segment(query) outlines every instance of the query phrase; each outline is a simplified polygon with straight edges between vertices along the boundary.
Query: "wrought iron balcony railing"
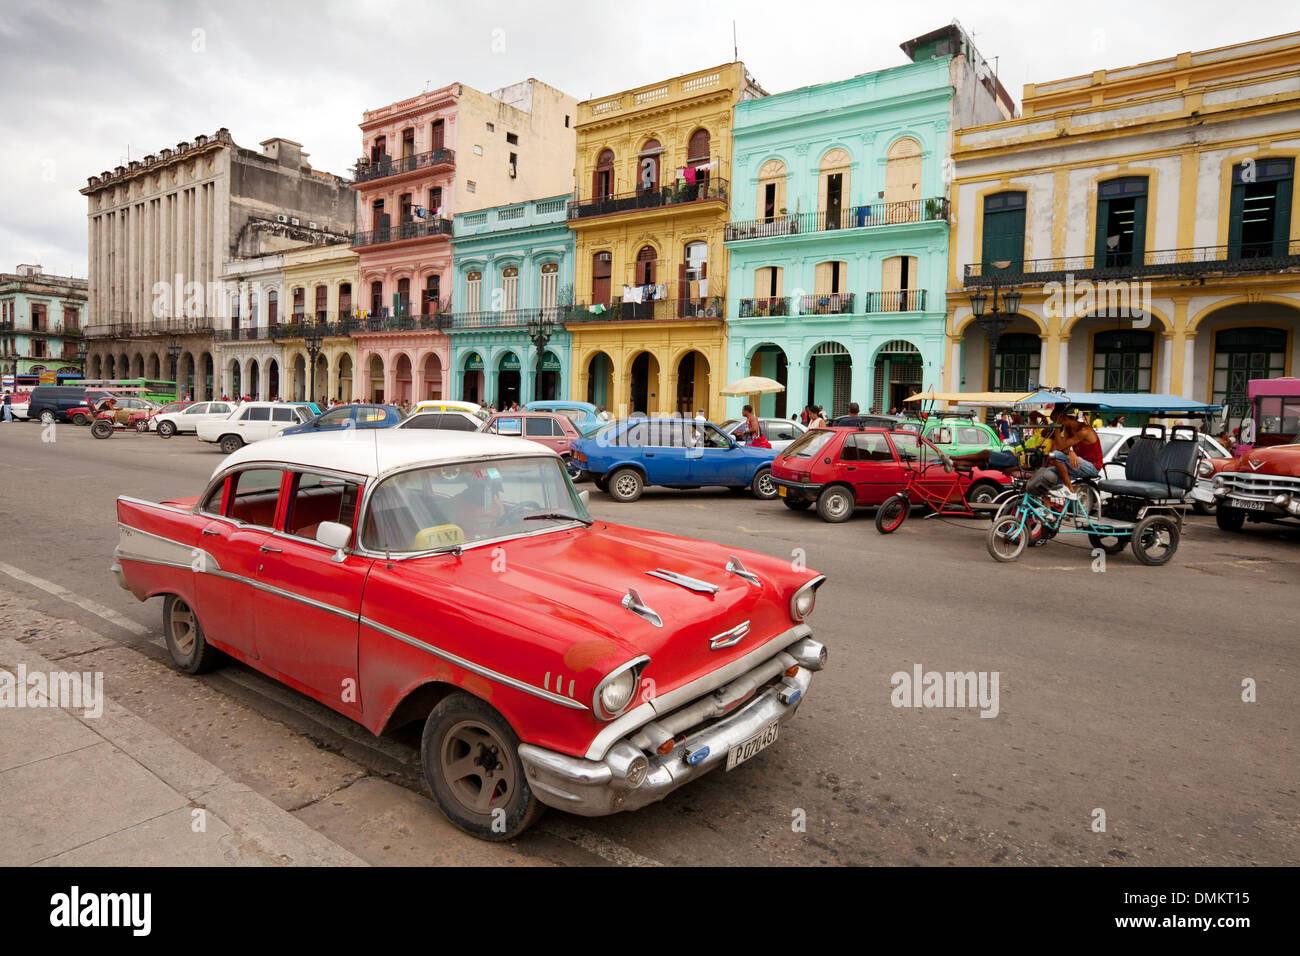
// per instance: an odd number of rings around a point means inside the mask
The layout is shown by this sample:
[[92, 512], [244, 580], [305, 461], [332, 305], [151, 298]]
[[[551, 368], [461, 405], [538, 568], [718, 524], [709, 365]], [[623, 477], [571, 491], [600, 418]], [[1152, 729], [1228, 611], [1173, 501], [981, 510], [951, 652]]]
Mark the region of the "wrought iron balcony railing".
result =
[[574, 324], [598, 322], [697, 319], [715, 321], [724, 319], [726, 314], [726, 297], [715, 297], [688, 299], [659, 299], [643, 302], [624, 302], [616, 298], [608, 305], [581, 303], [561, 312], [562, 321], [566, 324]]
[[1034, 259], [1001, 260], [964, 265], [964, 283], [967, 287], [1062, 281], [1071, 276], [1076, 279], [1113, 280], [1202, 277], [1207, 274], [1243, 274], [1300, 269], [1300, 240], [1233, 244], [1147, 251], [1139, 255], [1129, 253]]
[[567, 307], [554, 306], [543, 308], [481, 311], [453, 313], [448, 327], [449, 331], [457, 331], [496, 328], [525, 328], [537, 321], [547, 321], [557, 325], [562, 323]]
[[940, 197], [926, 199], [878, 203], [847, 207], [837, 211], [794, 213], [732, 223], [726, 226], [725, 237], [726, 241], [776, 237], [848, 229], [898, 225], [907, 223], [947, 221], [949, 209], [948, 199]]
[[922, 311], [926, 310], [927, 290], [922, 289], [871, 291], [856, 295], [852, 293], [809, 295], [792, 297], [745, 298], [738, 301], [738, 318], [786, 317], [793, 314], [803, 315], [865, 314]]
[[729, 184], [726, 179], [711, 177], [705, 180], [689, 183], [680, 181], [653, 188], [584, 199], [576, 196], [569, 201], [567, 219], [572, 220], [647, 209], [654, 209], [710, 201], [726, 201], [729, 195]]
[[85, 338], [102, 338], [142, 337], [160, 335], [169, 335], [212, 334], [216, 324], [215, 317], [172, 317], [157, 319], [116, 321], [108, 323], [91, 324], [84, 327]]
[[416, 238], [432, 236], [452, 236], [454, 226], [450, 220], [442, 219], [414, 219], [390, 226], [353, 234], [351, 243], [352, 247], [361, 247]]
[[429, 169], [440, 166], [454, 166], [455, 162], [454, 150], [442, 148], [403, 157], [384, 156], [374, 163], [368, 160], [359, 160], [354, 169], [354, 182], [361, 183], [416, 170]]
[[852, 314], [854, 310], [855, 297], [853, 293], [806, 294], [798, 298], [797, 304], [801, 315], [821, 315]]

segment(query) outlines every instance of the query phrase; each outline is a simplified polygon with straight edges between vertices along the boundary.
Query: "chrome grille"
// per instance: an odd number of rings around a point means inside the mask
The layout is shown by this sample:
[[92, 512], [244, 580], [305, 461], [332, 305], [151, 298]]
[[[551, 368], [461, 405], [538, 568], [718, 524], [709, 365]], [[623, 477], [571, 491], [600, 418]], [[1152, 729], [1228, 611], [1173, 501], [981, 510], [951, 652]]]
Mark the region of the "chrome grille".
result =
[[1271, 501], [1278, 493], [1300, 494], [1300, 477], [1259, 474], [1243, 472], [1221, 473], [1223, 484], [1233, 496], [1248, 500]]

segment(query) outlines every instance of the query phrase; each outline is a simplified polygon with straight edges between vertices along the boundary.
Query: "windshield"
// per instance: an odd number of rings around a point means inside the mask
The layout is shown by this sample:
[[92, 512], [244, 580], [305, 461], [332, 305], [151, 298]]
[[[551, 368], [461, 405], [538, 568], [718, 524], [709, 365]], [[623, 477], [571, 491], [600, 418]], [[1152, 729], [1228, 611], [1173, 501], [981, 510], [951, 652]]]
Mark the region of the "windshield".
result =
[[1107, 456], [1110, 452], [1125, 436], [1121, 433], [1112, 433], [1098, 432], [1102, 457]]
[[571, 521], [563, 517], [528, 520], [528, 516], [541, 513], [576, 516], [584, 521], [590, 519], [559, 458], [546, 456], [429, 466], [402, 472], [383, 480], [372, 494], [363, 528], [362, 545], [370, 551], [409, 553], [464, 546], [548, 530]]
[[827, 430], [811, 430], [804, 433], [787, 448], [783, 455], [788, 458], [810, 458], [815, 456], [833, 437], [835, 433]]

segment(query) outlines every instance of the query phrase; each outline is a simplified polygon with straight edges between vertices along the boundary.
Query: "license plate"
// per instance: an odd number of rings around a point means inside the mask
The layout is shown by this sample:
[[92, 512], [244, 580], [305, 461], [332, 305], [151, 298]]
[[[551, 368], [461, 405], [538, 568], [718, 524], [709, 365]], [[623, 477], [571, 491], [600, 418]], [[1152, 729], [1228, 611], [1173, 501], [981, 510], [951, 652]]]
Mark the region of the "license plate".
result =
[[1265, 502], [1246, 499], [1236, 499], [1235, 497], [1232, 501], [1232, 507], [1239, 507], [1246, 510], [1256, 510], [1261, 511], [1266, 510], [1267, 506]]
[[754, 736], [730, 749], [725, 770], [729, 771], [749, 759], [775, 742], [778, 735], [779, 723], [774, 722]]
[[778, 496], [782, 497], [786, 497], [788, 494], [788, 489], [784, 486], [778, 485]]

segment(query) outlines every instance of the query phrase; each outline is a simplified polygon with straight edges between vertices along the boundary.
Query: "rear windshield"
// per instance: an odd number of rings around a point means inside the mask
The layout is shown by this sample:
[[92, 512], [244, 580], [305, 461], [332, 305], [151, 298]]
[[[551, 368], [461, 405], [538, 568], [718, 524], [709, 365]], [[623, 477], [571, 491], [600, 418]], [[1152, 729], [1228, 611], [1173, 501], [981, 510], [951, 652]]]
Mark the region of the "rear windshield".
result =
[[824, 430], [811, 430], [806, 432], [786, 448], [784, 455], [788, 458], [810, 458], [819, 453], [834, 436], [835, 432]]

